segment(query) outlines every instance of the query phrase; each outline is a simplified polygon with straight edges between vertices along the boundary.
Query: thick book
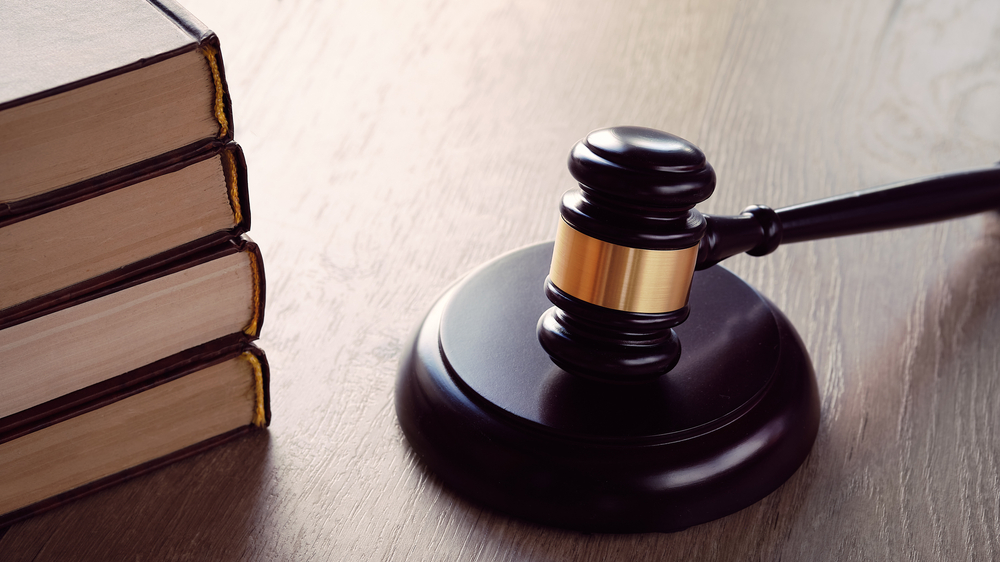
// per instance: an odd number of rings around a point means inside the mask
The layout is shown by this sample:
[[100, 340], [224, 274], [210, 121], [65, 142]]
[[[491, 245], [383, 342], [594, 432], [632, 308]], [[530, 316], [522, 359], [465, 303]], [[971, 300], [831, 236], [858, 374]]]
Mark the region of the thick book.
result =
[[42, 404], [20, 414], [0, 419], [0, 527], [195, 453], [269, 423], [268, 365], [264, 354], [246, 339], [235, 335], [200, 345], [47, 404]]
[[244, 237], [226, 241], [179, 260], [169, 261], [140, 275], [24, 317], [0, 322], [0, 385], [0, 418], [6, 418], [55, 399], [92, 386], [208, 341], [236, 333], [256, 339], [263, 320], [265, 284], [262, 261], [257, 245]]
[[0, 215], [5, 205], [30, 205], [33, 198], [58, 199], [62, 188], [184, 148], [206, 138], [231, 139], [233, 134], [231, 106], [217, 37], [173, 0], [5, 0], [0, 17]]
[[106, 176], [75, 185], [71, 198], [64, 198], [48, 206], [24, 209], [0, 219], [0, 322], [111, 284], [162, 263], [165, 257], [181, 257], [245, 232], [250, 228], [250, 213], [244, 156], [235, 142], [208, 141], [172, 158], [156, 158], [124, 175]]

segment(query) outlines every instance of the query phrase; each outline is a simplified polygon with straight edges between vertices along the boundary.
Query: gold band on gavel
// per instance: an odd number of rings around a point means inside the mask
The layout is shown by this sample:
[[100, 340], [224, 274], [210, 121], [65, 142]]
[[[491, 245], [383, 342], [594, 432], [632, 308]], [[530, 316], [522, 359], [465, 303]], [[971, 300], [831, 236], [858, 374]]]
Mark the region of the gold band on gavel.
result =
[[593, 238], [576, 230], [563, 220], [559, 222], [549, 279], [562, 291], [583, 301], [603, 307], [623, 311], [643, 313], [663, 313], [681, 309], [687, 303], [698, 252], [698, 245], [678, 250], [651, 250], [626, 247]]

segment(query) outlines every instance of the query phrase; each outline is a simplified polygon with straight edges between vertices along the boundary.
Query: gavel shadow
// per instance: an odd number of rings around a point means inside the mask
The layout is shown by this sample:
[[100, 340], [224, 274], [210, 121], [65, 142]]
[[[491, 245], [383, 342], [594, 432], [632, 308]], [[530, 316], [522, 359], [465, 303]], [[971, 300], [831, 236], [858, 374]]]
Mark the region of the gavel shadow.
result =
[[[957, 250], [960, 255], [941, 276], [898, 313], [894, 330], [884, 334], [855, 333], [853, 342], [868, 342], [856, 357], [843, 357], [841, 367], [827, 375], [842, 378], [824, 386], [843, 389], [838, 397], [824, 397], [823, 423], [812, 453], [798, 473], [772, 496], [740, 513], [705, 527], [752, 528], [778, 510], [780, 514], [773, 523], [781, 530], [768, 536], [787, 536], [787, 545], [817, 542], [816, 529], [824, 529], [822, 540], [833, 557], [848, 557], [862, 549], [882, 549], [885, 545], [858, 545], [857, 540], [872, 524], [882, 527], [881, 536], [899, 537], [895, 552], [902, 552], [903, 547], [923, 552], [963, 551], [970, 542], [990, 541], [995, 534], [989, 518], [999, 516], [995, 489], [996, 433], [990, 421], [1000, 414], [1000, 384], [1000, 348], [995, 337], [1000, 331], [1000, 214], [984, 215], [982, 231], [972, 243]], [[913, 536], [906, 528], [938, 529], [936, 536]], [[863, 324], [865, 310], [850, 311], [852, 326]], [[781, 544], [769, 545], [774, 558], [782, 557]], [[977, 524], [975, 512], [985, 516]]]
[[[979, 238], [949, 270], [939, 285], [926, 293], [910, 316], [914, 321], [883, 344], [879, 353], [873, 356], [873, 361], [884, 358], [883, 364], [891, 365], [889, 372], [896, 376], [883, 378], [888, 381], [902, 380], [911, 391], [934, 383], [933, 378], [947, 373], [962, 374], [964, 360], [970, 358], [968, 351], [984, 351], [971, 349], [981, 343], [996, 346], [996, 328], [1000, 327], [1000, 309], [997, 305], [1000, 300], [1000, 213], [991, 213], [984, 216], [983, 232]], [[991, 371], [988, 376], [999, 375]], [[950, 381], [951, 386], [959, 381]]]
[[[883, 500], [899, 509], [887, 526], [901, 531], [907, 526], [938, 530], [936, 549], [995, 540], [995, 528], [988, 523], [1000, 516], [996, 498], [997, 435], [994, 421], [1000, 414], [1000, 345], [996, 336], [1000, 331], [1000, 213], [984, 215], [982, 234], [969, 246], [961, 249], [961, 256], [929, 291], [920, 297], [900, 329], [867, 355], [867, 373], [874, 379], [865, 382], [866, 394], [842, 398], [862, 401], [849, 407], [864, 414], [866, 422], [851, 438], [849, 446], [880, 475]], [[858, 461], [844, 464], [845, 481], [858, 480]], [[929, 545], [930, 537], [913, 537], [913, 543]]]
[[[853, 335], [853, 343], [866, 346], [833, 363], [842, 365], [827, 375], [841, 380], [827, 381], [827, 389], [840, 389], [823, 398], [825, 418], [812, 454], [795, 477], [768, 499], [733, 517], [745, 524], [764, 516], [763, 504], [785, 506], [796, 514], [792, 520], [786, 512], [776, 522], [788, 544], [816, 543], [816, 529], [824, 529], [822, 541], [833, 558], [856, 556], [858, 552], [924, 552], [928, 558], [943, 557], [947, 551], [966, 552], [967, 545], [995, 541], [995, 527], [989, 523], [1000, 515], [996, 501], [996, 432], [992, 421], [1000, 412], [1000, 350], [995, 335], [1000, 332], [1000, 215], [994, 213], [984, 216], [982, 233], [960, 251], [945, 273], [930, 277], [934, 285], [916, 292], [917, 298], [906, 306], [897, 306], [893, 330], [885, 334], [861, 332]], [[891, 551], [882, 543], [857, 543], [874, 524], [880, 528], [880, 537], [895, 537]], [[849, 311], [851, 325], [863, 326], [865, 310]], [[935, 533], [913, 534], [907, 529], [935, 529]], [[775, 544], [772, 554], [781, 558], [781, 545]]]

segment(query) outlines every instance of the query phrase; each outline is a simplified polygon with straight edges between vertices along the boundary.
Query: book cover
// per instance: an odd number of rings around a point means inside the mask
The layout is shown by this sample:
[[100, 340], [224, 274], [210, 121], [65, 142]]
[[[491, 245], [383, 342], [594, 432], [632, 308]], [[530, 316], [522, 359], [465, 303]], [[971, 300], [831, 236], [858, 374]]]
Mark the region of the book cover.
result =
[[38, 196], [191, 144], [208, 137], [229, 140], [233, 134], [231, 105], [217, 36], [175, 2], [163, 0], [82, 0], [74, 3], [55, 0], [12, 0], [4, 3], [0, 29], [0, 206]]

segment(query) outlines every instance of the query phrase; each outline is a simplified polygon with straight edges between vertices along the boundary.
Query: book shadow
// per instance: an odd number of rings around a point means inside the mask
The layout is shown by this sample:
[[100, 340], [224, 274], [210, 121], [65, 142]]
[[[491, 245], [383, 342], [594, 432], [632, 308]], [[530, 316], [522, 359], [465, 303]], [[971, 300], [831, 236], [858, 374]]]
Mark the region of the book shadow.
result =
[[[155, 559], [186, 558], [197, 552], [199, 558], [221, 561], [244, 558], [250, 545], [244, 544], [254, 528], [266, 528], [268, 512], [263, 501], [272, 494], [271, 439], [269, 431], [254, 431], [214, 448], [79, 499], [11, 526], [5, 536], [0, 533], [0, 550], [15, 557], [6, 560], [32, 560], [38, 557], [62, 560], [121, 560], [134, 558], [137, 553], [145, 553]], [[45, 542], [19, 540], [23, 537], [37, 537], [41, 534], [50, 536]], [[49, 530], [43, 533], [30, 531], [31, 526]]]

